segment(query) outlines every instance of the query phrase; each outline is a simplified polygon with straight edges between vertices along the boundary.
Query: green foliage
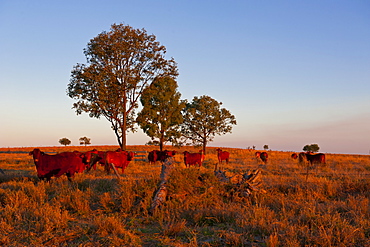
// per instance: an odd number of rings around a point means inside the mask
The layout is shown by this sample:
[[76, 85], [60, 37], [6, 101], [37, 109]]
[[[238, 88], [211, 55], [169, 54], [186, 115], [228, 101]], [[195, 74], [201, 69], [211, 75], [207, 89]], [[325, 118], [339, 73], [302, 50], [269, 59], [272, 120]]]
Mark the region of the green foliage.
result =
[[61, 138], [60, 140], [59, 138], [59, 143], [62, 145], [66, 146], [71, 144], [71, 141], [67, 138]]
[[222, 135], [227, 133], [231, 133], [232, 129], [232, 125], [236, 125], [235, 116], [230, 113], [227, 109], [221, 107], [222, 103], [208, 96], [205, 95], [198, 98], [196, 95], [191, 103], [187, 103], [185, 108], [183, 111], [183, 115], [184, 121], [182, 125], [182, 132], [184, 137], [189, 140], [195, 145], [202, 145], [204, 153], [207, 143], [212, 142], [215, 135]]
[[[144, 90], [140, 100], [143, 106], [142, 111], [138, 114], [137, 121], [140, 126], [147, 135], [152, 138], [152, 143], [158, 143], [161, 151], [163, 149], [163, 145], [167, 142], [175, 143], [177, 138], [181, 136], [179, 129], [179, 125], [183, 122], [181, 111], [185, 106], [184, 102], [180, 101], [181, 94], [177, 90], [178, 86], [176, 81], [170, 77], [158, 77], [151, 85]], [[158, 138], [158, 141], [154, 140]]]
[[153, 80], [159, 76], [177, 76], [177, 65], [173, 59], [167, 60], [164, 57], [166, 50], [156, 39], [155, 35], [148, 35], [145, 29], [135, 29], [130, 26], [121, 24], [113, 24], [110, 31], [101, 33], [96, 37], [91, 39], [84, 51], [87, 60], [87, 64], [78, 64], [72, 69], [70, 82], [67, 89], [67, 95], [71, 98], [76, 100], [73, 106], [77, 114], [88, 113], [90, 117], [95, 118], [105, 117], [111, 123], [111, 127], [114, 131], [118, 142], [122, 149], [126, 149], [126, 131], [135, 131], [135, 110], [138, 106], [138, 102], [143, 91]]
[[310, 152], [318, 152], [320, 148], [318, 145], [319, 144], [309, 144], [311, 145], [306, 145], [303, 147], [303, 151]]
[[263, 148], [265, 150], [269, 149], [269, 146], [268, 145], [264, 145]]
[[82, 137], [79, 139], [80, 145], [86, 145], [84, 146], [89, 145], [91, 144], [91, 139], [86, 137]]

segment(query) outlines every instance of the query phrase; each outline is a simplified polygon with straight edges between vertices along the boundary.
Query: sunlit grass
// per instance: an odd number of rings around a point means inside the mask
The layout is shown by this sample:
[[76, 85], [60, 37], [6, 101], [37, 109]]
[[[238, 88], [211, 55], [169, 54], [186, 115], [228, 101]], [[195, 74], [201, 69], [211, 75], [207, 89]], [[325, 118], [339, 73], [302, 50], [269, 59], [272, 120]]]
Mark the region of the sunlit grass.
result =
[[[370, 157], [365, 155], [350, 155], [326, 154], [327, 164], [313, 167], [307, 171], [307, 167], [290, 158], [291, 152], [269, 152], [269, 160], [266, 166], [256, 159], [253, 152], [241, 149], [222, 149], [231, 152], [230, 164], [223, 163], [220, 167], [229, 176], [242, 174], [250, 170], [260, 169], [262, 173], [262, 186], [266, 193], [253, 193], [248, 199], [232, 192], [232, 185], [220, 183], [213, 173], [217, 161], [216, 148], [208, 148], [203, 167], [185, 169], [182, 153], [185, 149], [194, 152], [200, 149], [187, 147], [182, 149], [167, 147], [167, 149], [179, 151], [174, 160], [174, 168], [168, 181], [169, 194], [166, 202], [153, 215], [149, 211], [154, 194], [160, 182], [161, 163], [151, 165], [143, 161], [132, 161], [119, 181], [114, 174], [106, 174], [101, 166], [87, 173], [77, 174], [71, 183], [63, 176], [48, 183], [39, 181], [31, 156], [27, 154], [32, 148], [19, 148], [11, 151], [24, 151], [25, 153], [10, 154], [0, 153], [0, 167], [6, 174], [0, 174], [0, 245], [7, 246], [370, 246]], [[103, 147], [53, 147], [40, 149], [50, 152], [57, 152], [78, 150], [85, 151], [95, 148], [102, 150], [115, 150], [117, 146]], [[154, 147], [142, 146], [129, 146], [131, 151], [151, 151]]]

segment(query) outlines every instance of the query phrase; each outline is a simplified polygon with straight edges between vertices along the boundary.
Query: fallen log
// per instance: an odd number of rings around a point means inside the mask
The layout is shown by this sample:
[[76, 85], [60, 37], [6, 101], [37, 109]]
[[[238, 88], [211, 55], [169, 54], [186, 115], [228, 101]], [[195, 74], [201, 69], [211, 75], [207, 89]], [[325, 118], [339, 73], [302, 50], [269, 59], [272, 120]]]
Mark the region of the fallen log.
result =
[[160, 177], [161, 181], [159, 185], [159, 187], [154, 196], [149, 213], [152, 214], [161, 206], [162, 206], [166, 199], [168, 192], [167, 186], [167, 182], [169, 178], [169, 176], [173, 168], [172, 164], [174, 163], [174, 159], [172, 157], [168, 157], [162, 164], [161, 172]]

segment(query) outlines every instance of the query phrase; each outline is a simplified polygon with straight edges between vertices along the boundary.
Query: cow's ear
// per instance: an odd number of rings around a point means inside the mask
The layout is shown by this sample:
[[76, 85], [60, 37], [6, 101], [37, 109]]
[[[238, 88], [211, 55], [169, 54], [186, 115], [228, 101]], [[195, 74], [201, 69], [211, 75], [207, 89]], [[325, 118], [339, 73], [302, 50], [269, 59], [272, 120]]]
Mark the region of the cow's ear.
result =
[[30, 154], [28, 155], [33, 155], [33, 151], [32, 151], [28, 153]]

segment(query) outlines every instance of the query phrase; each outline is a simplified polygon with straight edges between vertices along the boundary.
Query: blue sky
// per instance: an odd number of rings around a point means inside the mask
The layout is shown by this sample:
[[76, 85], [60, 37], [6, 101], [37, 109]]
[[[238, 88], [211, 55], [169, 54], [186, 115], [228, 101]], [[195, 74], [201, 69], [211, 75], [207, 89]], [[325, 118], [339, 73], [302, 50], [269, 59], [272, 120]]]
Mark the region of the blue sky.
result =
[[[348, 1], [337, 0], [329, 1], [251, 1], [177, 1], [173, 0], [151, 1], [35, 1], [1, 0], [0, 5], [0, 81], [1, 85], [0, 96], [1, 117], [0, 122], [0, 147], [59, 146], [58, 140], [63, 137], [69, 138], [73, 145], [78, 145], [78, 138], [85, 136], [90, 137], [93, 145], [117, 144], [114, 133], [105, 119], [91, 119], [85, 114], [77, 116], [71, 108], [74, 101], [65, 94], [73, 65], [86, 62], [83, 50], [89, 41], [103, 31], [108, 31], [113, 23], [124, 23], [136, 28], [144, 28], [148, 33], [156, 35], [158, 41], [167, 48], [167, 58], [173, 57], [178, 64], [179, 73], [178, 82], [182, 99], [192, 100], [194, 96], [208, 95], [217, 100], [236, 117], [237, 123], [232, 133], [216, 137], [210, 146], [247, 148], [254, 145], [261, 150], [266, 143], [271, 150], [301, 151], [304, 145], [318, 143], [322, 152], [368, 154], [370, 150], [370, 2], [366, 0]], [[128, 144], [144, 144], [150, 139], [139, 129], [136, 133], [128, 135]]]

